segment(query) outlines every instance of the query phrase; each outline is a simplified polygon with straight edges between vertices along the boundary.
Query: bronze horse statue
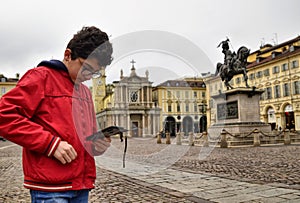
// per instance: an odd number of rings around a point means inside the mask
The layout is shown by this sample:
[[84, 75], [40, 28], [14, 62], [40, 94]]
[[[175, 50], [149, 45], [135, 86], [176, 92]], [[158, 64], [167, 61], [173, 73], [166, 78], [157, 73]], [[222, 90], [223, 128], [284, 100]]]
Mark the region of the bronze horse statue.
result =
[[[249, 87], [248, 83], [247, 68], [246, 70], [247, 62], [247, 57], [248, 57], [250, 53], [250, 49], [249, 49], [244, 46], [240, 47], [237, 52], [237, 54], [234, 53], [229, 57], [225, 54], [228, 53], [229, 48], [229, 46], [227, 50], [224, 50], [224, 45], [223, 47], [223, 52], [225, 56], [224, 64], [220, 63], [217, 63], [216, 71], [215, 75], [219, 75], [224, 83], [226, 85], [227, 89], [233, 89], [233, 88], [229, 83], [233, 77], [234, 76], [239, 74], [243, 74], [244, 79], [246, 87]], [[230, 60], [226, 60], [229, 58]]]

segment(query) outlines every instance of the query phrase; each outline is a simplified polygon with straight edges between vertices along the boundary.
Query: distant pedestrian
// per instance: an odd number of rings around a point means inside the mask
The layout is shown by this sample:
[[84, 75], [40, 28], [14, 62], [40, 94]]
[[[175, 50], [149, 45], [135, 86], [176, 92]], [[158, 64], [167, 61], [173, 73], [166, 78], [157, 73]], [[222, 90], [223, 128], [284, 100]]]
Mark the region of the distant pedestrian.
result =
[[86, 137], [97, 131], [95, 115], [92, 98], [90, 91], [82, 82], [89, 80], [94, 76], [99, 76], [100, 71], [112, 62], [112, 46], [106, 33], [93, 26], [91, 27], [83, 27], [69, 42], [64, 52], [64, 57], [62, 61], [57, 60], [43, 61], [37, 67], [30, 70], [23, 76], [14, 89], [5, 94], [0, 101], [0, 134], [5, 138], [23, 147], [23, 160], [24, 186], [30, 190], [32, 202], [88, 202], [89, 190], [95, 187], [96, 170], [94, 156], [103, 154], [110, 145], [111, 140], [107, 138], [93, 142], [84, 140]]

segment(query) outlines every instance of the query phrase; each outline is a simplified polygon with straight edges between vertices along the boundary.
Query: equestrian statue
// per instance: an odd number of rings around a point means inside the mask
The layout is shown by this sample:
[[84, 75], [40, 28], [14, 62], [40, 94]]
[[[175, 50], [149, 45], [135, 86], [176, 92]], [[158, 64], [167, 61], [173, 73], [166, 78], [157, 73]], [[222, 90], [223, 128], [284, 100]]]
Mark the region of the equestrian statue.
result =
[[243, 74], [244, 79], [246, 87], [249, 87], [248, 83], [247, 68], [246, 70], [247, 62], [247, 57], [248, 57], [250, 53], [250, 49], [246, 48], [245, 46], [241, 46], [238, 50], [237, 53], [233, 52], [230, 51], [229, 46], [229, 39], [227, 38], [226, 40], [221, 42], [218, 46], [217, 48], [221, 46], [222, 44], [222, 52], [225, 56], [224, 57], [224, 63], [217, 63], [216, 71], [215, 75], [219, 75], [226, 86], [228, 90], [233, 88], [229, 83], [233, 77], [234, 76], [239, 74]]

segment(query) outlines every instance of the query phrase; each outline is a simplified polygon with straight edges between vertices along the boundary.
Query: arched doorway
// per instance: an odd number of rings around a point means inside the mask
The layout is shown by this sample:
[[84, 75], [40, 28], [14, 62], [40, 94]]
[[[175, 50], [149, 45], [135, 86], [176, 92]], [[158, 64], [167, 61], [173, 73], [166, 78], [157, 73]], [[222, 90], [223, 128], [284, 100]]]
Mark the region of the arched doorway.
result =
[[170, 134], [170, 136], [174, 136], [176, 135], [175, 132], [176, 132], [175, 129], [175, 124], [176, 124], [175, 120], [172, 116], [169, 116], [165, 119], [165, 123], [164, 128], [165, 132], [169, 132]]
[[295, 127], [295, 125], [294, 114], [292, 105], [288, 104], [290, 105], [287, 105], [284, 109], [285, 118], [286, 124], [286, 128], [289, 129], [294, 129]]
[[208, 131], [207, 130], [207, 119], [206, 115], [204, 115], [202, 116], [201, 117], [199, 121], [200, 131], [200, 133]]
[[269, 107], [267, 111], [268, 118], [266, 119], [268, 119], [267, 124], [268, 122], [271, 126], [271, 130], [274, 130], [276, 127], [276, 121], [275, 110], [271, 107]]
[[184, 117], [183, 122], [183, 131], [185, 135], [188, 135], [189, 132], [193, 132], [193, 125], [194, 127], [193, 123], [193, 119], [189, 116], [185, 116], [187, 117]]

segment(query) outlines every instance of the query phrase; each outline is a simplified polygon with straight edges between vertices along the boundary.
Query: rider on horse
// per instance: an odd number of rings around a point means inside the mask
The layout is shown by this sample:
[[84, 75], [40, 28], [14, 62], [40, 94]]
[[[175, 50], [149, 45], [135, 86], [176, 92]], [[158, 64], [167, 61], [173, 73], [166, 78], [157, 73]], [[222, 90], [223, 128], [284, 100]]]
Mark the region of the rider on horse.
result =
[[229, 43], [228, 45], [229, 40], [228, 38], [224, 41], [223, 41], [219, 44], [217, 48], [221, 46], [219, 45], [222, 45], [222, 50], [223, 48], [222, 52], [224, 55], [224, 64], [228, 70], [226, 71], [229, 72], [232, 70], [232, 66], [233, 58], [234, 58], [236, 54], [231, 52], [229, 48]]
[[227, 88], [233, 88], [229, 83], [233, 76], [239, 74], [243, 74], [245, 83], [246, 83], [246, 87], [250, 87], [249, 86], [247, 82], [248, 79], [246, 66], [247, 64], [247, 58], [251, 50], [244, 46], [240, 47], [236, 54], [235, 52], [232, 53], [229, 48], [229, 39], [227, 38], [226, 40], [221, 42], [218, 46], [217, 48], [221, 46], [222, 44], [222, 52], [225, 56], [224, 57], [224, 63], [218, 63], [215, 75], [219, 74], [222, 80], [225, 84]]

